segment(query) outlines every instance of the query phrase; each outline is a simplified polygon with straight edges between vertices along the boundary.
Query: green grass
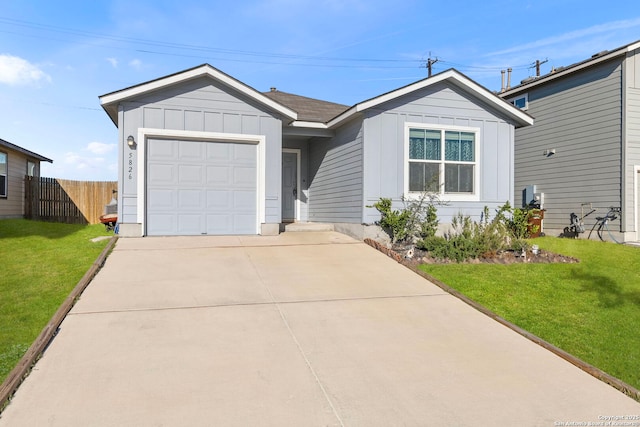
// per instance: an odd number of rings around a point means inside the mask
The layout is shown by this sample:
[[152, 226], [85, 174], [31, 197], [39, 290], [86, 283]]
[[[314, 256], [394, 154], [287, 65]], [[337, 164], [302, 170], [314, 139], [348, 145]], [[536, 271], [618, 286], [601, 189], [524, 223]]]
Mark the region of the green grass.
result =
[[94, 262], [107, 244], [108, 240], [93, 243], [89, 240], [97, 236], [113, 234], [106, 232], [103, 225], [75, 225], [41, 222], [18, 219], [0, 220], [0, 331], [0, 383], [4, 380], [48, 322], [61, 304]]
[[593, 241], [546, 237], [534, 240], [542, 249], [581, 259], [580, 264], [529, 264], [495, 265], [484, 264], [422, 265], [424, 271], [457, 290], [511, 322], [635, 387], [640, 389], [640, 248]]

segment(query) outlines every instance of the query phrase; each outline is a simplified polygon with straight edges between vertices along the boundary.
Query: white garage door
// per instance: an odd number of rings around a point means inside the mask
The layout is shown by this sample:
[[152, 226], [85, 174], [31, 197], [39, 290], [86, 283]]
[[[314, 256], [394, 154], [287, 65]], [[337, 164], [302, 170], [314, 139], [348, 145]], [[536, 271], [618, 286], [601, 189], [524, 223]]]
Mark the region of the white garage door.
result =
[[147, 143], [146, 164], [146, 227], [147, 235], [202, 235], [257, 234], [257, 145], [253, 144], [226, 142], [209, 142], [159, 139], [149, 139]]

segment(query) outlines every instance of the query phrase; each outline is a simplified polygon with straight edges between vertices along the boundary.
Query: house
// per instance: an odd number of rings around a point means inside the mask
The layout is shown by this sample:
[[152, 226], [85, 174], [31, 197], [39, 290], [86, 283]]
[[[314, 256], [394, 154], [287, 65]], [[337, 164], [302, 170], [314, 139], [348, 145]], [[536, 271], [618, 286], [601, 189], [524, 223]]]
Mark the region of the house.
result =
[[611, 222], [619, 238], [625, 241], [640, 241], [640, 40], [614, 50], [601, 52], [582, 62], [552, 70], [549, 74], [525, 80], [519, 85], [502, 92], [500, 96], [518, 106], [535, 118], [535, 126], [517, 129], [515, 139], [515, 197], [517, 205], [530, 203], [533, 192], [541, 195], [545, 211], [544, 226], [546, 234], [559, 234], [570, 224], [570, 215], [573, 211], [579, 216], [597, 208], [595, 213], [585, 218], [585, 229], [591, 229], [597, 216], [603, 216], [610, 207], [621, 208], [621, 221]]
[[400, 204], [402, 196], [414, 197], [424, 190], [437, 191], [449, 205], [438, 210], [442, 222], [462, 211], [479, 219], [484, 206], [496, 207], [513, 198], [513, 159], [514, 129], [533, 124], [533, 118], [453, 69], [364, 101], [351, 107], [290, 94], [274, 89], [262, 93], [207, 64], [181, 72], [100, 96], [101, 104], [119, 131], [119, 231], [122, 236], [228, 234], [278, 234], [282, 223], [294, 221], [332, 223], [335, 229], [361, 238], [367, 235], [369, 225], [380, 219], [378, 212], [369, 206], [385, 196]]
[[11, 143], [0, 138], [0, 218], [19, 218], [24, 216], [24, 186], [25, 176], [40, 176], [40, 162], [44, 161], [52, 164], [52, 160]]

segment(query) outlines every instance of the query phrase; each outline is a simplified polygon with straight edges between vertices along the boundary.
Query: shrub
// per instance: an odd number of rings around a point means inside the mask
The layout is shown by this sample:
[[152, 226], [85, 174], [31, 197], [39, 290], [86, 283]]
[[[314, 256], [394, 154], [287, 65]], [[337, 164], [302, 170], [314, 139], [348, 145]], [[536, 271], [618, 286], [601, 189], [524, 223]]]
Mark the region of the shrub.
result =
[[423, 193], [417, 198], [408, 199], [403, 196], [402, 201], [405, 207], [401, 210], [394, 210], [392, 207], [392, 200], [389, 198], [380, 198], [379, 201], [368, 207], [374, 207], [380, 212], [381, 218], [378, 223], [389, 235], [393, 243], [409, 241], [414, 242], [426, 237], [435, 236], [438, 226], [439, 221], [437, 217], [437, 211], [436, 204], [442, 204], [435, 194], [429, 193]]

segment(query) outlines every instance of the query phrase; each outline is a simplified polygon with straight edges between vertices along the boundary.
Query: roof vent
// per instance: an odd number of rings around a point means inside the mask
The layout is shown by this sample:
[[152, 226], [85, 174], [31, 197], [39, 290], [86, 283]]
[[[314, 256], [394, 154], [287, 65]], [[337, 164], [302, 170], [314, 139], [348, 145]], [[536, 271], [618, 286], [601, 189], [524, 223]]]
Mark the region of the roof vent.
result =
[[538, 77], [536, 76], [531, 76], [526, 78], [521, 81], [521, 84], [526, 84], [538, 79]]
[[609, 52], [608, 50], [604, 50], [602, 51], [597, 53], [591, 56], [593, 57], [590, 58], [595, 58], [603, 55]]
[[276, 92], [277, 90], [277, 88], [275, 87], [271, 87], [270, 90], [272, 92]]

